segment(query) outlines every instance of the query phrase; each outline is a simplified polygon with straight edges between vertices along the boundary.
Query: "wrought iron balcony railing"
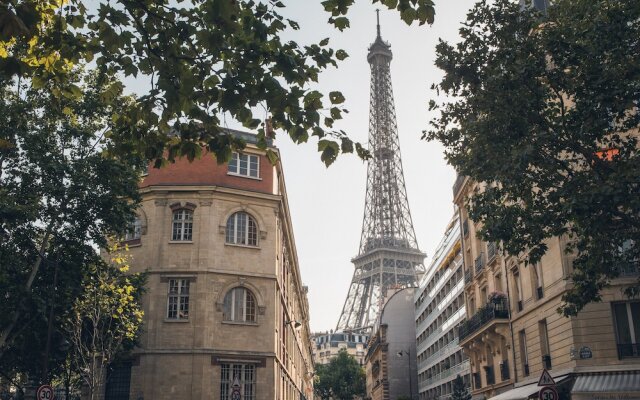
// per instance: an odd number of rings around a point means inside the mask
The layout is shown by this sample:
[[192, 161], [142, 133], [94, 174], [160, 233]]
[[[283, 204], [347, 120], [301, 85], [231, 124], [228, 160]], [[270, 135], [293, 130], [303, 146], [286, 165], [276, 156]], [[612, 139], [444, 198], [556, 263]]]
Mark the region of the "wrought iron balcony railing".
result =
[[479, 256], [474, 260], [475, 270], [476, 274], [480, 273], [484, 268], [485, 264], [484, 253], [482, 252], [480, 252]]
[[619, 272], [619, 277], [633, 277], [639, 275], [640, 275], [640, 261], [634, 261], [636, 262], [632, 262], [620, 265], [617, 268]]
[[633, 343], [626, 344], [618, 344], [617, 347], [618, 351], [618, 355], [620, 359], [625, 358], [636, 358], [640, 357], [640, 343], [631, 344]]
[[492, 263], [491, 262], [497, 255], [497, 247], [495, 242], [491, 242], [487, 244], [487, 253], [488, 263]]
[[473, 270], [474, 269], [470, 268], [465, 271], [464, 279], [465, 285], [466, 285], [472, 282], [473, 280]]
[[495, 319], [504, 319], [508, 318], [508, 305], [506, 299], [502, 299], [496, 302], [490, 302], [482, 308], [474, 315], [460, 326], [459, 331], [459, 340], [461, 341], [476, 331], [489, 322]]

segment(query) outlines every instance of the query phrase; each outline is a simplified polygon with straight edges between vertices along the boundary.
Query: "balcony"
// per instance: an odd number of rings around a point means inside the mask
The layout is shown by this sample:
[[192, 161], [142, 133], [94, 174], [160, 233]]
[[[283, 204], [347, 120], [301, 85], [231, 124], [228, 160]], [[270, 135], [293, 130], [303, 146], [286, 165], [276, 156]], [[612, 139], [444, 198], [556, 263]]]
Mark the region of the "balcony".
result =
[[487, 255], [489, 265], [496, 257], [497, 255], [497, 247], [495, 242], [491, 242], [487, 244]]
[[618, 344], [617, 346], [619, 359], [628, 358], [636, 358], [640, 357], [640, 343], [631, 344], [633, 343], [626, 344]]
[[479, 256], [475, 259], [474, 263], [475, 269], [476, 274], [479, 274], [484, 268], [485, 264], [484, 253], [482, 252], [480, 252]]
[[459, 339], [461, 342], [466, 338], [478, 330], [491, 321], [498, 319], [508, 319], [508, 307], [506, 299], [503, 299], [496, 302], [489, 303], [481, 309], [472, 317], [461, 325], [459, 329]]
[[617, 267], [617, 269], [619, 272], [619, 277], [635, 277], [639, 275], [640, 275], [640, 262], [636, 261], [637, 262], [632, 262], [623, 264]]
[[465, 271], [464, 280], [465, 286], [473, 282], [473, 269], [470, 268]]
[[453, 376], [454, 377], [470, 369], [470, 360], [465, 360], [460, 363], [453, 366], [447, 369], [445, 369], [439, 373], [433, 375], [424, 381], [423, 382], [424, 387], [429, 386], [437, 382], [448, 378]]

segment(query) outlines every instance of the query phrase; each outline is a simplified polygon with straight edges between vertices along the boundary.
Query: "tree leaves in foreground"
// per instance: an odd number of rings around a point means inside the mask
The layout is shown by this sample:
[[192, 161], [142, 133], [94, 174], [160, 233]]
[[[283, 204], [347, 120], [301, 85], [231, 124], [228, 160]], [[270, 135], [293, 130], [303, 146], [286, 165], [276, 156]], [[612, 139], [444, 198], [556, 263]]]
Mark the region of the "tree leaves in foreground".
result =
[[[468, 205], [471, 218], [482, 223], [481, 236], [488, 241], [501, 241], [509, 254], [528, 252], [529, 262], [536, 262], [547, 250], [545, 239], [565, 235], [571, 243], [569, 250], [575, 254], [572, 289], [564, 295], [561, 311], [566, 315], [574, 315], [588, 303], [601, 300], [600, 291], [623, 270], [632, 270], [640, 258], [640, 157], [638, 143], [640, 84], [640, 3], [635, 0], [556, 0], [544, 16], [532, 10], [521, 10], [516, 2], [499, 0], [490, 5], [483, 0], [470, 12], [460, 31], [463, 40], [456, 46], [441, 41], [437, 47], [437, 64], [446, 74], [435, 89], [449, 97], [442, 105], [432, 102], [431, 107], [440, 112], [426, 138], [439, 141], [446, 147], [446, 159], [460, 173], [485, 184], [484, 189], [472, 196]], [[639, 286], [627, 289], [627, 295], [637, 295]]]
[[[0, 369], [6, 376], [19, 372], [47, 381], [65, 361], [62, 318], [78, 295], [87, 266], [101, 261], [95, 246], [106, 248], [108, 237], [121, 233], [133, 218], [133, 211], [137, 204], [139, 173], [135, 171], [143, 163], [141, 159], [113, 151], [110, 137], [113, 126], [112, 115], [124, 112], [135, 101], [122, 96], [120, 83], [112, 78], [98, 74], [83, 76], [70, 70], [66, 84], [47, 81], [44, 87], [38, 89], [14, 79], [0, 79], [0, 291], [3, 301], [3, 311], [0, 315]], [[48, 371], [44, 371], [44, 356], [48, 341], [50, 346]], [[73, 95], [71, 85], [80, 88], [80, 96]], [[47, 340], [48, 323], [52, 323], [51, 339]], [[57, 90], [61, 96], [52, 95]]]
[[[334, 143], [321, 149], [323, 160], [328, 166], [338, 154], [356, 151], [363, 158], [368, 154], [359, 143], [354, 144], [343, 131], [333, 129], [334, 122], [342, 117], [344, 97], [337, 91], [327, 100], [323, 94], [308, 87], [318, 80], [319, 73], [349, 56], [342, 50], [333, 50], [325, 39], [316, 44], [304, 45], [280, 39], [284, 31], [301, 29], [298, 23], [283, 16], [280, 11], [286, 5], [280, 0], [205, 0], [175, 1], [125, 0], [92, 2], [80, 0], [10, 0], [0, 4], [0, 74], [32, 79], [37, 86], [50, 81], [65, 82], [68, 66], [93, 59], [100, 70], [148, 79], [151, 88], [127, 114], [117, 116], [122, 129], [121, 139], [141, 144], [144, 156], [161, 164], [165, 157], [172, 160], [179, 156], [198, 157], [203, 145], [222, 162], [228, 160], [233, 150], [244, 146], [244, 142], [223, 131], [227, 114], [247, 128], [258, 132], [259, 146], [266, 149], [267, 141], [277, 131], [285, 131], [295, 143], [305, 142], [312, 136]], [[434, 12], [432, 0], [373, 0], [398, 11], [405, 22], [432, 23]], [[348, 27], [347, 13], [354, 0], [326, 0], [321, 3], [330, 16], [328, 21], [341, 30]], [[169, 136], [170, 131], [178, 133], [179, 141]], [[26, 50], [26, 56], [20, 56], [18, 50]]]
[[315, 366], [316, 379], [314, 386], [314, 391], [317, 396], [324, 400], [328, 399], [343, 400], [351, 400], [357, 397], [364, 398], [366, 394], [365, 377], [365, 372], [353, 356], [349, 355], [345, 349], [341, 349], [336, 357], [331, 360], [328, 364], [319, 364]]
[[99, 398], [96, 390], [105, 384], [106, 370], [109, 366], [123, 350], [133, 347], [139, 335], [143, 317], [141, 298], [146, 277], [141, 274], [128, 274], [129, 269], [127, 256], [117, 246], [110, 249], [111, 257], [110, 262], [99, 262], [88, 266], [82, 285], [82, 292], [74, 302], [65, 323], [65, 329], [70, 339], [72, 351], [71, 356], [76, 368], [89, 390], [89, 400]]

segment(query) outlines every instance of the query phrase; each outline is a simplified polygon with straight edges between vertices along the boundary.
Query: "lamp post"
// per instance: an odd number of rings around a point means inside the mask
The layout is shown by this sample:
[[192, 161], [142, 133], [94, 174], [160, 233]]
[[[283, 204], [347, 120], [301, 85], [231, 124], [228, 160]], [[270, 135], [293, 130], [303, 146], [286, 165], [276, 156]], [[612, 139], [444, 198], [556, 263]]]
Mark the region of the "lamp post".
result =
[[408, 350], [402, 350], [398, 352], [397, 353], [397, 357], [401, 357], [405, 355], [407, 356], [409, 370], [408, 373], [409, 374], [410, 396], [411, 400], [413, 400], [412, 376], [411, 365], [410, 350], [406, 349]]

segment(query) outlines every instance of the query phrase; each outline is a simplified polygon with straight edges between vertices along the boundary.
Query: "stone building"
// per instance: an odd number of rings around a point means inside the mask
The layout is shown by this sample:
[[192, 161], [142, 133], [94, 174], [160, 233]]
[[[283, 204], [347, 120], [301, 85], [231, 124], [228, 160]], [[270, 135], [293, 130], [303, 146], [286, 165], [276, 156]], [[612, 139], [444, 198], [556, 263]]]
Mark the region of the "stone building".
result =
[[543, 371], [547, 369], [556, 382], [558, 390], [564, 398], [579, 399], [640, 399], [640, 335], [640, 300], [630, 300], [623, 295], [623, 289], [638, 279], [640, 272], [637, 265], [621, 267], [621, 275], [602, 292], [602, 302], [589, 304], [575, 317], [562, 317], [557, 311], [562, 302], [560, 297], [571, 287], [572, 255], [565, 252], [567, 244], [565, 237], [557, 237], [547, 240], [548, 251], [536, 265], [525, 263], [526, 254], [515, 256], [502, 254], [496, 244], [483, 241], [475, 234], [481, 226], [470, 220], [464, 206], [468, 198], [477, 190], [482, 190], [482, 185], [460, 176], [454, 186], [454, 202], [459, 206], [465, 271], [465, 295], [467, 310], [467, 321], [459, 328], [460, 343], [470, 358], [474, 396], [501, 400], [526, 399], [537, 396], [540, 388], [537, 383]]
[[448, 399], [453, 392], [453, 382], [459, 374], [466, 385], [470, 386], [470, 367], [468, 358], [459, 345], [458, 328], [465, 320], [466, 315], [463, 291], [464, 287], [462, 255], [459, 220], [456, 212], [448, 225], [443, 238], [436, 250], [433, 259], [421, 281], [415, 297], [415, 317], [416, 331], [419, 400]]
[[313, 347], [313, 356], [314, 364], [327, 364], [338, 355], [339, 351], [343, 349], [350, 355], [354, 357], [361, 367], [364, 365], [366, 345], [368, 340], [368, 336], [363, 334], [344, 332], [330, 332], [312, 333]]
[[263, 150], [257, 149], [255, 136], [244, 132], [228, 131], [247, 141], [246, 150], [235, 154], [228, 164], [219, 165], [210, 153], [190, 163], [181, 159], [163, 169], [150, 168], [140, 185], [142, 200], [134, 226], [126, 237], [132, 259], [133, 271], [148, 271], [147, 290], [143, 300], [144, 326], [139, 348], [134, 349], [132, 362], [114, 371], [107, 387], [107, 399], [245, 399], [249, 400], [304, 399], [313, 397], [312, 359], [307, 296], [301, 281], [281, 162], [271, 165]]
[[379, 319], [374, 327], [372, 336], [369, 341], [365, 360], [366, 380], [366, 388], [367, 396], [372, 400], [395, 400], [401, 397], [413, 399], [417, 397], [416, 351], [414, 312], [414, 304], [415, 288], [404, 288], [396, 291], [387, 298], [381, 310]]

